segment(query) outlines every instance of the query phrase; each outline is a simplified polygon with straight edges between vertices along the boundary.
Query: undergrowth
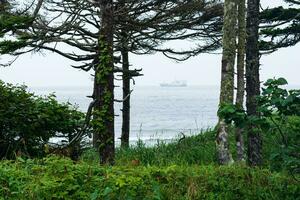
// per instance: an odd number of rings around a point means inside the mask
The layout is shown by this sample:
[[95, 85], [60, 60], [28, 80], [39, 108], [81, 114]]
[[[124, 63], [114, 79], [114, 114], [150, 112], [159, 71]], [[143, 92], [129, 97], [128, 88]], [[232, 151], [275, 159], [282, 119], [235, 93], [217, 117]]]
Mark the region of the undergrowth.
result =
[[163, 199], [255, 199], [296, 199], [300, 196], [298, 182], [292, 178], [279, 173], [273, 173], [266, 169], [250, 168], [240, 165], [236, 165], [224, 167], [206, 165], [183, 166], [173, 165], [165, 167], [151, 166], [137, 166], [129, 165], [111, 167], [88, 163], [83, 161], [76, 163], [68, 159], [56, 157], [48, 157], [43, 159], [33, 160], [1, 161], [0, 166], [0, 199], [71, 199]]

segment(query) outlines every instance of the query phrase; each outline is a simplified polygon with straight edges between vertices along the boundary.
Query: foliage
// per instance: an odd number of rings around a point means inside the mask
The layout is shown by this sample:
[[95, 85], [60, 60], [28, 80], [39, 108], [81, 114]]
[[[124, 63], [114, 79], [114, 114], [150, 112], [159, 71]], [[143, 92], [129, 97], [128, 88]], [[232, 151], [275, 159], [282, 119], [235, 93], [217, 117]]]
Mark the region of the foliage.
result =
[[33, 93], [27, 92], [25, 86], [15, 86], [10, 84], [6, 84], [0, 81], [0, 157], [13, 158], [16, 153], [29, 156], [40, 156], [44, 154], [44, 145], [47, 144], [50, 138], [59, 136], [63, 136], [69, 139], [79, 130], [83, 123], [84, 114], [79, 111], [68, 103], [59, 104], [54, 95], [51, 95], [44, 97], [35, 96]]
[[300, 19], [299, 14], [300, 10], [298, 5], [300, 5], [298, 1], [292, 0], [285, 0], [289, 5], [289, 7], [281, 7], [283, 6], [272, 8], [268, 8], [262, 11], [260, 15], [260, 21], [263, 26], [260, 31], [260, 35], [262, 36], [262, 40], [260, 42], [260, 50], [269, 52], [268, 51], [272, 52], [280, 48], [288, 47], [296, 45], [300, 40]]
[[[271, 167], [280, 169], [284, 168], [292, 172], [300, 173], [300, 156], [299, 152], [300, 134], [300, 90], [288, 90], [281, 87], [287, 84], [287, 82], [283, 77], [278, 79], [270, 79], [264, 84], [265, 88], [263, 88], [261, 96], [257, 97], [258, 103], [258, 109], [260, 116], [258, 117], [248, 116], [244, 110], [234, 105], [230, 104], [222, 105], [219, 110], [219, 115], [225, 118], [227, 123], [231, 123], [233, 122], [239, 127], [247, 129], [250, 124], [255, 124], [265, 133], [265, 137], [269, 137], [276, 140], [275, 146], [273, 150], [271, 157], [273, 162], [270, 162]], [[273, 136], [275, 135], [279, 135], [279, 137]]]
[[269, 117], [275, 114], [283, 118], [286, 116], [294, 116], [292, 115], [300, 116], [300, 90], [288, 90], [280, 87], [280, 86], [287, 85], [287, 81], [283, 78], [278, 78], [280, 79], [270, 79], [264, 84], [265, 88], [261, 89], [263, 90], [261, 97], [259, 97], [260, 110], [264, 116]]
[[5, 54], [11, 52], [13, 52], [26, 46], [26, 42], [25, 40], [13, 41], [9, 40], [5, 40], [0, 42], [0, 54]]
[[3, 161], [0, 164], [0, 199], [112, 199], [296, 199], [299, 195], [299, 184], [292, 178], [283, 174], [273, 173], [267, 170], [237, 166], [222, 167], [208, 166], [195, 166], [185, 167], [173, 165], [166, 167], [150, 167], [132, 166], [100, 167], [99, 165], [82, 162], [74, 164], [71, 160], [62, 158], [52, 157], [48, 157], [42, 160], [20, 160], [15, 162]]
[[[21, 32], [26, 29], [31, 25], [33, 21], [33, 17], [32, 17], [28, 15], [24, 12], [23, 14], [19, 14], [11, 10], [10, 6], [5, 6], [2, 11], [0, 7], [0, 55], [1, 54], [9, 54], [19, 49], [26, 47], [29, 37], [24, 35], [25, 34]], [[8, 35], [10, 37], [5, 37]], [[12, 38], [11, 36], [16, 36]]]
[[[292, 173], [300, 173], [300, 155], [299, 151], [300, 137], [300, 116], [289, 116], [284, 122], [275, 120], [277, 125], [271, 127], [269, 133], [264, 137], [270, 137], [265, 139], [265, 148], [266, 153], [269, 157], [267, 163], [270, 167], [271, 170], [281, 171], [286, 170]], [[281, 133], [278, 130], [277, 126], [279, 126]]]
[[14, 32], [21, 29], [26, 29], [31, 22], [32, 24], [32, 17], [25, 15], [19, 15], [11, 13], [2, 13], [0, 16], [0, 35], [2, 35], [10, 31], [12, 31]]

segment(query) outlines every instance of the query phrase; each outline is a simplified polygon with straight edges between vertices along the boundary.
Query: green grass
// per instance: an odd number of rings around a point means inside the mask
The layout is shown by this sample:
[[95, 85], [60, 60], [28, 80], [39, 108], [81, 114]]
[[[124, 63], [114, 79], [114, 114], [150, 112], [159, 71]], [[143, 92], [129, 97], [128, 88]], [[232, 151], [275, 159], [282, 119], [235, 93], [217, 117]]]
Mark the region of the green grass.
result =
[[[134, 161], [138, 161], [140, 165], [147, 166], [167, 166], [176, 164], [177, 165], [207, 165], [216, 163], [215, 156], [215, 142], [214, 140], [215, 136], [215, 132], [211, 130], [200, 133], [199, 135], [188, 137], [183, 138], [185, 139], [174, 139], [172, 143], [167, 143], [158, 140], [156, 144], [152, 146], [148, 146], [142, 141], [138, 141], [137, 143], [126, 149], [116, 148], [116, 165], [121, 165], [119, 166], [130, 164]], [[85, 151], [81, 157], [81, 160], [90, 163], [96, 163], [100, 160], [96, 159], [98, 156], [94, 149], [90, 149]]]
[[[162, 141], [158, 141], [155, 145], [150, 147], [141, 141], [127, 149], [123, 149], [117, 148], [116, 153], [116, 165], [118, 166], [129, 165], [137, 161], [139, 165], [146, 166], [162, 166], [179, 165], [183, 166], [200, 165], [218, 165], [215, 154], [215, 138], [216, 132], [213, 130], [209, 130], [201, 133], [199, 135], [188, 137], [182, 140], [178, 139], [168, 144]], [[283, 159], [295, 168], [299, 168], [300, 158], [288, 156], [287, 158], [285, 154], [290, 154], [289, 152], [285, 153], [284, 151], [289, 149], [283, 148], [280, 142], [280, 136], [274, 132], [263, 134], [263, 161], [264, 159], [263, 167], [278, 172], [285, 170], [285, 163]], [[92, 149], [85, 151], [81, 158], [82, 161], [90, 163], [98, 163], [98, 154]], [[236, 158], [236, 149], [235, 144], [234, 129], [230, 129], [230, 149], [234, 159]], [[291, 140], [290, 144], [295, 146], [299, 141], [299, 135], [293, 133], [297, 132], [295, 130], [287, 133], [286, 136]], [[293, 127], [289, 127], [290, 131]], [[278, 154], [280, 156], [273, 157]], [[245, 136], [244, 136], [247, 141], [246, 134]], [[290, 162], [294, 159], [293, 163]]]
[[118, 149], [116, 155], [116, 161], [117, 165], [120, 164], [129, 163], [133, 160], [139, 160], [140, 163], [145, 166], [149, 165], [154, 166], [167, 166], [175, 164], [178, 165], [196, 165], [210, 164], [215, 163], [215, 147], [214, 143], [215, 133], [214, 131], [207, 131], [209, 132], [202, 133], [196, 136], [187, 137], [181, 140], [180, 139], [176, 140], [171, 143], [167, 144], [162, 141], [158, 141], [157, 144], [151, 147], [147, 147], [141, 140], [135, 145], [130, 148], [126, 149]]

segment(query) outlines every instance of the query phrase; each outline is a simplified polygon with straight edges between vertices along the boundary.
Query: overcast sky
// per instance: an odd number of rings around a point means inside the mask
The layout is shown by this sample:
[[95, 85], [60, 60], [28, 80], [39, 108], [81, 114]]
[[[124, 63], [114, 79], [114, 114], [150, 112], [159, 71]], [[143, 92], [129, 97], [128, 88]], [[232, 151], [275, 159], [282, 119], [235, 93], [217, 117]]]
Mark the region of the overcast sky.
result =
[[[131, 56], [131, 64], [139, 68], [143, 68], [144, 77], [136, 78], [137, 85], [157, 85], [162, 82], [177, 80], [187, 80], [189, 85], [219, 85], [220, 79], [221, 55], [210, 55], [206, 54], [195, 57], [185, 62], [177, 63], [162, 56], [157, 54], [148, 56]], [[90, 73], [74, 69], [70, 67], [71, 62], [59, 56], [52, 53], [48, 53], [43, 56], [38, 54], [21, 56], [11, 67], [5, 68], [0, 68], [0, 79], [6, 82], [15, 83], [24, 83], [29, 86], [87, 86], [91, 86]], [[280, 50], [270, 55], [261, 57], [261, 80], [274, 77], [284, 77], [293, 85], [300, 85], [300, 70], [299, 66], [300, 60], [300, 45]], [[261, 0], [264, 7], [268, 5], [272, 7], [280, 4], [280, 0]]]

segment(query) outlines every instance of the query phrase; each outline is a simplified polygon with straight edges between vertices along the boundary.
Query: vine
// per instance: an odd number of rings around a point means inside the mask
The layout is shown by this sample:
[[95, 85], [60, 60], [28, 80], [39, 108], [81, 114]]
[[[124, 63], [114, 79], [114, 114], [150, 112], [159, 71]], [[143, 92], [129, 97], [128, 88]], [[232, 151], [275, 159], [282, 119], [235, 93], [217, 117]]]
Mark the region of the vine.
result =
[[96, 84], [100, 86], [103, 92], [98, 101], [102, 103], [100, 108], [94, 111], [94, 118], [92, 122], [93, 127], [99, 135], [102, 141], [97, 141], [99, 145], [99, 151], [101, 151], [108, 145], [112, 144], [114, 138], [109, 137], [109, 130], [107, 130], [107, 123], [113, 122], [114, 116], [111, 116], [110, 107], [113, 102], [113, 94], [110, 90], [109, 80], [111, 75], [113, 72], [112, 56], [110, 54], [110, 49], [109, 45], [106, 41], [106, 39], [102, 34], [99, 38], [99, 63], [95, 70], [96, 70]]

